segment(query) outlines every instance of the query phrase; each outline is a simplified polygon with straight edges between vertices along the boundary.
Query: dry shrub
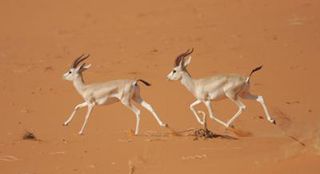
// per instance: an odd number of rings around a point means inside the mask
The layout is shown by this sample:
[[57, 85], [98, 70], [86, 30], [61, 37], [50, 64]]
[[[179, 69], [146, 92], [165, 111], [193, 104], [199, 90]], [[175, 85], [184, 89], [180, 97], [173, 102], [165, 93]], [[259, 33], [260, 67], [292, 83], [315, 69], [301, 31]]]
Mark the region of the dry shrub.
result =
[[23, 135], [22, 139], [25, 140], [38, 140], [34, 134], [35, 133], [33, 133], [29, 131], [25, 131], [25, 133]]

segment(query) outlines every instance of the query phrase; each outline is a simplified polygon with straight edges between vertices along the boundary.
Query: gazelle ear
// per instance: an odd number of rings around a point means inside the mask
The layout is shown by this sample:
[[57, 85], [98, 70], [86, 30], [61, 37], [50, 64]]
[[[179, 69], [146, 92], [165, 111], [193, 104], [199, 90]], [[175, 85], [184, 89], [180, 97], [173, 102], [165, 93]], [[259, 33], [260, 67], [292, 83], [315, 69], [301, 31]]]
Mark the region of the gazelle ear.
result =
[[183, 66], [186, 67], [191, 63], [191, 57], [192, 59], [191, 55], [189, 56], [183, 59], [185, 60], [181, 62], [183, 62]]
[[91, 64], [87, 64], [89, 65], [86, 65], [82, 68], [86, 69], [89, 69], [91, 66]]
[[86, 65], [84, 62], [81, 66], [77, 67], [77, 71], [80, 72], [82, 72], [86, 70], [90, 67], [91, 67], [91, 64]]

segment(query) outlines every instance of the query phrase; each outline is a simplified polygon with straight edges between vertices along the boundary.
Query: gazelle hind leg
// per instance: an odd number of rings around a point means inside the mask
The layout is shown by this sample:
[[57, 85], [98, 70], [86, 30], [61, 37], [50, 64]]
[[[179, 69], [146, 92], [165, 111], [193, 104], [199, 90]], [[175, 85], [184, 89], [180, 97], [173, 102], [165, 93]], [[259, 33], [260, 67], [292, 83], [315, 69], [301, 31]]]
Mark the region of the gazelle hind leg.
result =
[[249, 92], [247, 92], [243, 94], [240, 96], [244, 99], [255, 100], [260, 103], [263, 108], [263, 109], [265, 113], [265, 115], [268, 121], [274, 124], [276, 124], [276, 121], [273, 119], [271, 117], [265, 103], [263, 98], [262, 96], [258, 96], [254, 95]]
[[140, 90], [139, 86], [135, 86], [133, 95], [132, 99], [146, 109], [152, 114], [158, 123], [161, 127], [167, 127], [167, 124], [163, 123], [160, 118], [158, 114], [157, 114], [152, 106], [144, 100], [142, 98], [140, 94]]
[[227, 94], [227, 97], [232, 101], [238, 106], [238, 110], [234, 115], [227, 123], [227, 127], [229, 127], [232, 123], [233, 122], [240, 116], [244, 109], [245, 111], [246, 107], [239, 99], [237, 95]]
[[163, 123], [158, 115], [155, 111], [153, 107], [139, 96], [135, 96], [133, 99], [134, 101], [138, 103], [150, 112], [151, 112], [154, 117], [158, 123], [161, 127], [165, 127], [168, 125], [164, 123]]
[[135, 134], [136, 136], [139, 132], [140, 118], [140, 110], [133, 105], [131, 103], [129, 100], [122, 100], [121, 102], [128, 108], [135, 113], [136, 117], [136, 123]]

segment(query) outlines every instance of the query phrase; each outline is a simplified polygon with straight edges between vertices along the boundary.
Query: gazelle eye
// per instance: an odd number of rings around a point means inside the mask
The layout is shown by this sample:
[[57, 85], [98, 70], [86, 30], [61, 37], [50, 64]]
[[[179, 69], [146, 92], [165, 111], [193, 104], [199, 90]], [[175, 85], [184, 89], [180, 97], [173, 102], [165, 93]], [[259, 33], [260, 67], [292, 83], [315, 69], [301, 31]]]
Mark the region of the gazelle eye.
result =
[[71, 74], [71, 71], [67, 72], [70, 74]]
[[176, 73], [176, 70], [173, 70], [173, 73]]

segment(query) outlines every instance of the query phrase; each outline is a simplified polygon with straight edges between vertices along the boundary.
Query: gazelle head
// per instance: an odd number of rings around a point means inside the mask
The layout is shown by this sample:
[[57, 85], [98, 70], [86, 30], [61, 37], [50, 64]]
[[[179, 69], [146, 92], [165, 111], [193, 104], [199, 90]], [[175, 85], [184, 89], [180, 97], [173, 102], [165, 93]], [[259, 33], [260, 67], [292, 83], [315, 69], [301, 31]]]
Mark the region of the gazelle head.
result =
[[88, 69], [91, 65], [91, 64], [86, 65], [86, 63], [84, 63], [79, 66], [79, 64], [90, 56], [89, 54], [87, 55], [81, 55], [80, 57], [76, 58], [72, 64], [70, 69], [65, 73], [64, 72], [63, 78], [66, 80], [72, 81], [78, 77], [82, 75], [82, 72]]
[[189, 48], [187, 51], [177, 56], [176, 60], [175, 61], [173, 70], [167, 75], [167, 79], [170, 80], [179, 80], [181, 79], [183, 74], [185, 73], [189, 74], [186, 68], [190, 63], [191, 61], [191, 54], [193, 51], [193, 47], [190, 51]]

